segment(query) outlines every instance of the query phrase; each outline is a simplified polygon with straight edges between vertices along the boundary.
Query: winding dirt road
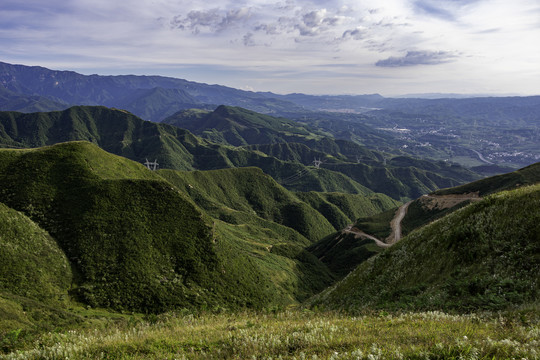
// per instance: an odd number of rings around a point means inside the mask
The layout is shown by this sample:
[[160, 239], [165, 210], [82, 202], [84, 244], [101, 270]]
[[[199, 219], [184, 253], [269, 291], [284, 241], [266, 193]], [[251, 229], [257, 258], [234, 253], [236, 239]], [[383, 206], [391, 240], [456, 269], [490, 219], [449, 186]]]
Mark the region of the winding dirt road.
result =
[[413, 201], [409, 201], [398, 208], [396, 214], [390, 223], [392, 231], [390, 235], [386, 239], [385, 243], [391, 245], [397, 243], [401, 239], [402, 235], [401, 227], [401, 223], [407, 212], [408, 207]]
[[355, 238], [360, 238], [358, 237], [367, 238], [373, 240], [380, 247], [386, 248], [398, 242], [401, 238], [402, 233], [401, 230], [401, 222], [406, 214], [408, 207], [412, 201], [410, 201], [398, 208], [394, 217], [391, 221], [390, 225], [392, 230], [391, 234], [383, 241], [373, 236], [368, 234], [357, 228], [352, 224], [348, 225], [348, 227], [342, 230], [342, 233], [351, 233], [355, 235]]
[[[366, 233], [350, 224], [347, 228], [343, 229], [341, 233], [350, 233], [355, 234], [355, 238], [362, 237], [372, 239], [379, 247], [388, 247], [400, 241], [402, 237], [402, 228], [401, 223], [407, 213], [408, 206], [414, 201], [409, 201], [399, 207], [390, 223], [391, 229], [391, 233], [384, 241]], [[429, 209], [437, 208], [438, 209], [444, 209], [452, 207], [464, 201], [478, 201], [482, 199], [477, 193], [454, 194], [450, 195], [424, 195], [418, 199], [422, 201], [423, 206], [425, 206]]]

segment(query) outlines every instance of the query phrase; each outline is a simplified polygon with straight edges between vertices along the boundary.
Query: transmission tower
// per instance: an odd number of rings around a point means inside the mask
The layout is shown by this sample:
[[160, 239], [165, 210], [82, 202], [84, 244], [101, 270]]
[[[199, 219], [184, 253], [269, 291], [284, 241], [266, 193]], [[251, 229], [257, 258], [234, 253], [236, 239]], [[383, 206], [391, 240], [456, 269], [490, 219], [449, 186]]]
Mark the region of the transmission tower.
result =
[[321, 161], [319, 157], [319, 159], [315, 158], [313, 162], [313, 163], [317, 170], [318, 168], [319, 170], [321, 163], [322, 165], [322, 161]]
[[146, 157], [146, 162], [143, 164], [150, 170], [155, 171], [159, 165], [156, 158], [154, 162], [149, 162], [149, 161]]

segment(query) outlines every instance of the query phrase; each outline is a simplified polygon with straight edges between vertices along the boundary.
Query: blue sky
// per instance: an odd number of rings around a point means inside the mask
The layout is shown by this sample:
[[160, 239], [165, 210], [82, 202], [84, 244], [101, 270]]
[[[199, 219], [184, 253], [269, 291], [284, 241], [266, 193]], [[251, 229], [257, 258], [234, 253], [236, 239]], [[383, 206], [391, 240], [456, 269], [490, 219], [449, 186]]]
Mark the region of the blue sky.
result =
[[375, 0], [351, 1], [289, 0], [277, 1], [255, 0], [216, 0], [211, 2], [176, 0], [122, 0], [3, 0], [0, 4], [0, 61], [28, 65], [38, 65], [58, 70], [71, 70], [87, 74], [136, 74], [172, 76], [200, 82], [215, 83], [243, 89], [281, 93], [300, 92], [314, 94], [355, 94], [378, 93], [389, 95], [418, 93], [517, 94], [540, 94], [540, 0]]

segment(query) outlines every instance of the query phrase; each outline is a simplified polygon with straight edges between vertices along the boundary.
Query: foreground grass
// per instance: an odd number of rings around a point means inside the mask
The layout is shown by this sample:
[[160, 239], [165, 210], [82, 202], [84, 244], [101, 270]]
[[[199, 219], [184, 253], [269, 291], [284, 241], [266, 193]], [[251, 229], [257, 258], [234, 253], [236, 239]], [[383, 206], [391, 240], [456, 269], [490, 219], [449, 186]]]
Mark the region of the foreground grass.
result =
[[540, 329], [537, 309], [510, 315], [451, 315], [439, 312], [410, 313], [393, 315], [384, 313], [354, 317], [331, 313], [320, 313], [289, 311], [274, 314], [270, 313], [210, 314], [201, 315], [183, 314], [165, 314], [147, 321], [133, 321], [105, 324], [99, 329], [49, 333], [34, 341], [31, 349], [0, 355], [0, 359], [146, 359], [150, 358], [169, 359], [441, 359], [488, 359], [499, 358], [536, 359], [540, 354]]

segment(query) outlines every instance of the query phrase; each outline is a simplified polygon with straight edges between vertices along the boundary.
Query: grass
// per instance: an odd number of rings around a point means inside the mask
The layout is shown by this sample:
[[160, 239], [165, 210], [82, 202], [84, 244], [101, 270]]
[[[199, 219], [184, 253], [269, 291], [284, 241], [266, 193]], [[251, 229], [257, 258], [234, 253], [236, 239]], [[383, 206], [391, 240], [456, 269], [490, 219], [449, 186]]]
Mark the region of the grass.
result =
[[499, 310], [513, 304], [522, 304], [537, 301], [539, 288], [540, 252], [540, 184], [488, 196], [481, 201], [471, 204], [411, 233], [387, 250], [361, 264], [340, 283], [319, 295], [313, 300], [313, 304], [327, 308], [354, 311], [370, 308], [420, 310], [433, 309], [469, 311], [480, 309]]
[[356, 220], [355, 226], [363, 231], [380, 239], [384, 239], [389, 236], [391, 232], [391, 228], [390, 223], [396, 214], [397, 208], [393, 208], [372, 216], [360, 218]]
[[4, 342], [14, 342], [18, 351], [0, 355], [0, 359], [144, 359], [152, 358], [167, 359], [391, 359], [483, 359], [516, 358], [535, 359], [540, 353], [540, 330], [538, 326], [537, 310], [524, 309], [516, 313], [454, 315], [438, 312], [405, 313], [401, 314], [378, 313], [352, 317], [335, 313], [315, 313], [308, 311], [254, 312], [211, 314], [191, 314], [187, 312], [168, 313], [145, 320], [134, 317], [129, 320], [112, 322], [104, 321], [93, 329], [85, 329], [46, 333], [30, 342], [17, 341], [18, 333], [12, 332], [3, 337]]

